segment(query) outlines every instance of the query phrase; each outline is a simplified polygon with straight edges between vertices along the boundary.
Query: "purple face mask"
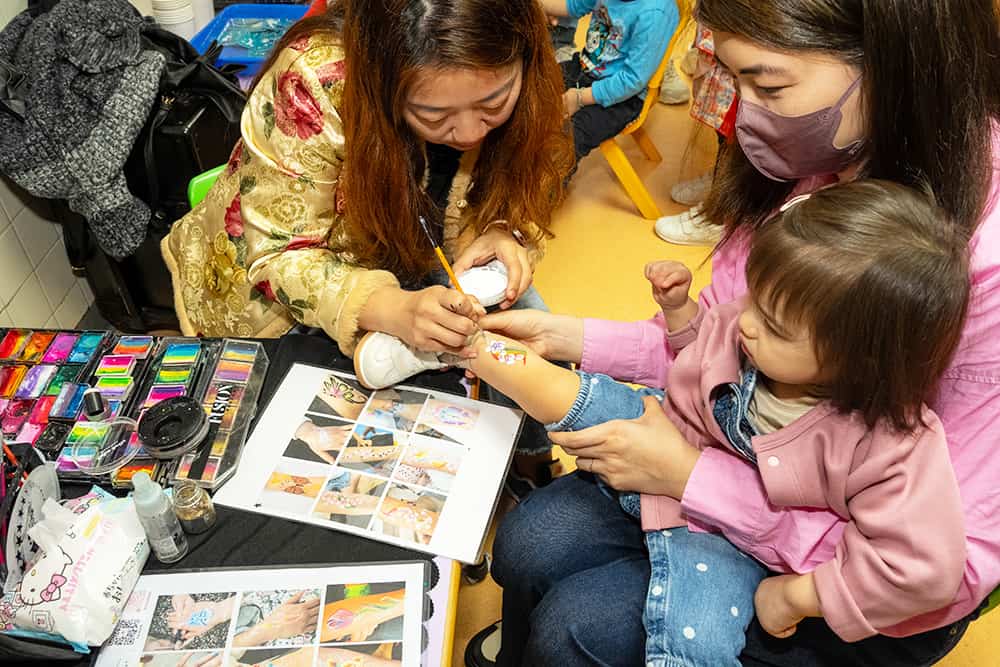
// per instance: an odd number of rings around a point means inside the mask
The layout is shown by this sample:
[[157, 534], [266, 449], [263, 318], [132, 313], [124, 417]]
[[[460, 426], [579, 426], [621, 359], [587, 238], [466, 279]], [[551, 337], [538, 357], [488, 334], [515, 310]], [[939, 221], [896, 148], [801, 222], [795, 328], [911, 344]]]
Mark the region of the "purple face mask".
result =
[[791, 181], [813, 176], [833, 174], [843, 170], [855, 160], [863, 142], [859, 140], [843, 148], [834, 147], [833, 141], [842, 120], [841, 108], [860, 83], [859, 77], [851, 85], [835, 105], [801, 116], [783, 116], [758, 105], [741, 100], [735, 125], [737, 139], [746, 156], [758, 171], [771, 180], [780, 181]]

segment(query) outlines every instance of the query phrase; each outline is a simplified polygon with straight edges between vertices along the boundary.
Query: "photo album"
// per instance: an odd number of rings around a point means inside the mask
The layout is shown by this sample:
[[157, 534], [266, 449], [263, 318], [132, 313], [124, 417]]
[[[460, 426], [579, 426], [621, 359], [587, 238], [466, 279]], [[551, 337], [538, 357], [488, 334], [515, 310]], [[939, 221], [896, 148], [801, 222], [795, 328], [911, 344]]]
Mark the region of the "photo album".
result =
[[233, 478], [214, 496], [217, 504], [328, 527], [469, 563], [477, 562], [523, 419], [522, 411], [455, 396], [441, 391], [403, 386], [376, 391], [364, 389], [351, 374], [296, 363], [289, 371], [258, 422], [244, 450], [243, 461]]

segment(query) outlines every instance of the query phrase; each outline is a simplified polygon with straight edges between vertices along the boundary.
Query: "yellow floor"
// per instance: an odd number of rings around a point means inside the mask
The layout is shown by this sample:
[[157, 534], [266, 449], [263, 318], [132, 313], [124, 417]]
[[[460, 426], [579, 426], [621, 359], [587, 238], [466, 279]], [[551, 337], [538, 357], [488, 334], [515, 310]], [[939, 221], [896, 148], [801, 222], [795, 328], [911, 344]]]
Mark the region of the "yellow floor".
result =
[[[707, 249], [667, 245], [654, 236], [652, 222], [642, 219], [631, 205], [598, 151], [584, 160], [571, 185], [570, 198], [557, 214], [554, 229], [557, 237], [550, 242], [547, 256], [536, 273], [536, 284], [553, 311], [580, 315], [619, 319], [639, 319], [650, 315], [655, 308], [642, 272], [645, 263], [654, 259], [678, 259], [696, 269], [706, 257]], [[646, 125], [665, 160], [658, 166], [647, 164], [630, 138], [621, 144], [664, 214], [678, 212], [683, 209], [669, 200], [669, 188], [680, 176], [687, 178], [702, 171], [712, 160], [713, 135], [704, 131], [692, 138], [693, 129], [685, 107], [656, 105]], [[492, 579], [473, 586], [464, 585], [460, 592], [453, 665], [462, 665], [465, 646], [472, 634], [500, 617], [500, 592]], [[997, 636], [1000, 631], [1000, 610], [973, 624], [959, 648], [940, 664], [948, 667], [983, 667], [1000, 665]], [[708, 279], [708, 268], [697, 269], [694, 288], [699, 290]], [[570, 459], [563, 458], [567, 469], [573, 468]]]

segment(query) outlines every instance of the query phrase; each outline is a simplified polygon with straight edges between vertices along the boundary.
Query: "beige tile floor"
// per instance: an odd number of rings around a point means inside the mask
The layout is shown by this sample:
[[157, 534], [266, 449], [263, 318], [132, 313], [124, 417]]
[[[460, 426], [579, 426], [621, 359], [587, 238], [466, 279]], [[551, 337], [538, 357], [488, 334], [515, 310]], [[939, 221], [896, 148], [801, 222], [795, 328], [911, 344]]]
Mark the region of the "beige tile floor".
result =
[[[694, 289], [699, 291], [709, 278], [708, 266], [701, 266], [708, 249], [666, 245], [653, 234], [653, 222], [641, 219], [598, 151], [584, 160], [572, 183], [569, 199], [559, 211], [554, 224], [555, 239], [550, 242], [548, 254], [536, 273], [536, 284], [552, 310], [564, 313], [618, 319], [637, 319], [649, 316], [655, 308], [641, 270], [649, 260], [669, 258], [681, 260], [696, 270]], [[669, 200], [669, 187], [680, 178], [696, 175], [711, 163], [715, 138], [708, 132], [695, 132], [685, 107], [656, 105], [646, 125], [665, 160], [658, 165], [646, 164], [630, 138], [621, 143], [664, 214], [679, 212], [683, 208]], [[462, 665], [465, 644], [476, 631], [500, 617], [500, 590], [490, 578], [475, 586], [463, 585], [460, 594], [452, 665]], [[948, 667], [1000, 667], [1000, 610], [973, 624], [959, 648], [940, 664]], [[572, 461], [563, 455], [565, 469], [572, 469]]]

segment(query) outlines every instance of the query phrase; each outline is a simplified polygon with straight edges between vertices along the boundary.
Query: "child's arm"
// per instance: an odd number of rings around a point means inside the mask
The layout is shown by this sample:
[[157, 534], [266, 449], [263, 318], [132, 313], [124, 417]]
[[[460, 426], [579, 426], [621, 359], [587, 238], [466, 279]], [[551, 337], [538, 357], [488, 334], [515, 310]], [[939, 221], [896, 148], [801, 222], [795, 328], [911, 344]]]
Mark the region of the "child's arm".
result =
[[674, 261], [658, 261], [647, 264], [645, 268], [645, 276], [651, 284], [653, 297], [663, 312], [668, 333], [676, 332], [689, 324], [698, 313], [698, 305], [689, 295], [692, 278], [690, 270], [681, 263]]
[[770, 634], [778, 638], [785, 638], [793, 635], [799, 622], [808, 617], [822, 617], [822, 612], [812, 573], [800, 575], [784, 575], [769, 577], [763, 580], [759, 585], [754, 598], [755, 613], [760, 624]]
[[548, 16], [555, 17], [565, 17], [572, 16], [568, 4], [568, 0], [540, 0], [544, 11]]
[[880, 424], [858, 446], [845, 487], [849, 519], [832, 559], [819, 565], [811, 575], [824, 620], [843, 641], [854, 642], [916, 616], [942, 608], [952, 602], [964, 575], [966, 548], [963, 509], [942, 426], [935, 414], [925, 409], [923, 419], [927, 427], [903, 436]]

